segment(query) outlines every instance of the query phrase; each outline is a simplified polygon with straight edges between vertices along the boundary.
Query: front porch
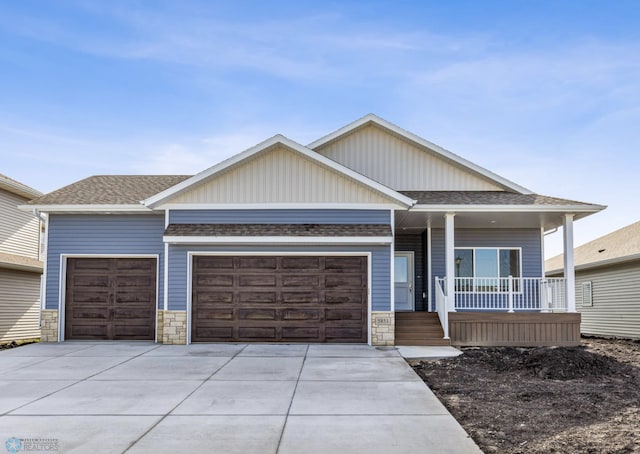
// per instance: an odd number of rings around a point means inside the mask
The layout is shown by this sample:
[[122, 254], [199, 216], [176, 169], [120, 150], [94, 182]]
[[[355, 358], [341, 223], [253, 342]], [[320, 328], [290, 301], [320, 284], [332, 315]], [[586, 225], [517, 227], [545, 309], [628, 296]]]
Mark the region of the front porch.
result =
[[443, 210], [439, 207], [426, 207], [397, 215], [395, 221], [392, 307], [395, 313], [395, 345], [516, 346], [574, 346], [580, 343], [580, 316], [576, 311], [572, 255], [567, 253], [565, 278], [545, 278], [543, 269], [545, 232], [562, 226], [565, 252], [572, 251], [574, 214], [563, 212], [530, 211], [525, 207], [517, 214], [494, 206], [488, 209], [477, 207], [469, 211], [458, 206], [455, 211]]
[[524, 347], [547, 346], [577, 346], [580, 342], [580, 313], [566, 311], [565, 282], [563, 278], [454, 278], [454, 298], [446, 298], [446, 278], [435, 278], [435, 300], [436, 312], [395, 312], [395, 345], [411, 345], [434, 346], [446, 345], [461, 346], [515, 346]]

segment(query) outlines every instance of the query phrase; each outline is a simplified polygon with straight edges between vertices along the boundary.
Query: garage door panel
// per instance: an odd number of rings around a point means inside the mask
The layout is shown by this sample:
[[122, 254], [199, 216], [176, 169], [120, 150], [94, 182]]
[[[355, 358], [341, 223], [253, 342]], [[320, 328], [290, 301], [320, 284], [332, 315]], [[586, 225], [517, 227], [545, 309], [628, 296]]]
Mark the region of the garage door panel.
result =
[[140, 307], [138, 308], [132, 307], [113, 308], [112, 318], [117, 321], [130, 320], [146, 320], [154, 316], [154, 310], [147, 307]]
[[244, 327], [238, 327], [238, 338], [241, 340], [270, 341], [274, 341], [277, 340], [276, 335], [276, 328], [271, 326], [246, 326]]
[[67, 269], [79, 273], [88, 272], [92, 273], [96, 271], [108, 271], [111, 266], [108, 259], [102, 258], [84, 258], [79, 260], [77, 259], [69, 259], [67, 262]]
[[276, 320], [276, 309], [238, 309], [238, 318], [241, 320]]
[[362, 328], [358, 327], [334, 327], [326, 326], [325, 329], [325, 335], [327, 339], [337, 339], [354, 338], [358, 338], [362, 337], [363, 333]]
[[359, 257], [326, 257], [325, 266], [325, 270], [334, 270], [349, 271], [353, 272], [355, 270], [365, 271], [366, 263]]
[[71, 328], [67, 333], [67, 337], [70, 335], [75, 338], [80, 338], [94, 340], [102, 340], [107, 334], [107, 326], [104, 324], [98, 324], [94, 325], [90, 324], [74, 324]]
[[287, 304], [318, 304], [320, 300], [320, 294], [317, 292], [283, 292], [281, 293], [282, 297], [282, 303]]
[[316, 309], [288, 309], [283, 311], [282, 312], [282, 320], [286, 321], [291, 320], [298, 320], [296, 321], [305, 320], [310, 320], [319, 321], [321, 318], [321, 311]]
[[320, 270], [322, 257], [307, 257], [285, 256], [281, 258], [281, 263], [282, 269], [301, 270]]
[[206, 291], [198, 292], [197, 297], [195, 300], [196, 303], [232, 303], [234, 294], [231, 292], [222, 292]]
[[363, 316], [367, 316], [363, 312], [361, 308], [356, 308], [354, 309], [329, 309], [325, 310], [325, 320], [330, 321], [336, 321], [340, 320], [342, 321], [353, 320], [359, 322], [363, 320]]
[[115, 269], [119, 271], [138, 272], [145, 275], [148, 275], [150, 271], [156, 267], [155, 260], [152, 261], [144, 259], [142, 260], [138, 258], [118, 258], [114, 260]]
[[67, 268], [65, 302], [65, 339], [110, 340], [121, 339], [138, 340], [153, 340], [155, 336], [156, 314], [156, 258], [67, 258]]
[[338, 289], [341, 288], [348, 289], [361, 288], [365, 283], [362, 274], [333, 274], [325, 276], [325, 287], [328, 288]]
[[317, 288], [320, 283], [320, 279], [318, 275], [283, 275], [282, 278], [282, 287], [298, 287]]
[[272, 274], [264, 274], [262, 275], [243, 275], [239, 276], [239, 285], [242, 287], [276, 287], [276, 276]]
[[225, 275], [217, 274], [215, 275], [199, 275], [197, 278], [196, 285], [199, 287], [207, 287], [205, 286], [214, 287], [231, 287], [234, 285], [233, 276], [231, 275]]
[[234, 312], [232, 308], [224, 309], [226, 308], [217, 309], [209, 307], [205, 307], [198, 310], [197, 315], [198, 320], [233, 320], [234, 316]]
[[84, 306], [78, 305], [66, 310], [71, 312], [71, 317], [78, 319], [82, 319], [83, 321], [87, 321], [92, 319], [105, 321], [109, 319], [110, 314], [110, 310], [105, 307], [100, 307]]
[[109, 281], [108, 277], [104, 276], [96, 275], [75, 275], [72, 281], [72, 285], [77, 288], [83, 287], [96, 288], [105, 288], [109, 286]]
[[366, 303], [366, 296], [361, 291], [359, 292], [349, 291], [351, 292], [341, 291], [338, 292], [334, 291], [325, 291], [325, 302], [332, 305], [345, 304], [351, 304], [359, 306]]
[[[71, 302], [75, 304], [87, 304], [91, 303], [98, 304], [106, 304], [109, 297], [108, 291], [85, 291], [83, 288], [82, 291], [77, 291], [72, 295]], [[67, 304], [69, 301], [67, 299]]]
[[271, 271], [276, 270], [277, 266], [277, 259], [274, 257], [239, 257], [237, 259], [238, 263], [237, 268], [247, 270], [255, 269], [256, 270], [267, 270]]
[[155, 280], [154, 276], [149, 275], [145, 275], [117, 274], [113, 282], [116, 288], [127, 288], [131, 287], [143, 289], [143, 291], [148, 291], [150, 288], [155, 286]]
[[212, 339], [216, 339], [220, 342], [221, 341], [235, 341], [234, 336], [233, 327], [198, 327], [191, 336], [195, 338]]
[[291, 326], [287, 326], [282, 328], [282, 341], [297, 341], [299, 342], [304, 341], [319, 341], [321, 337], [320, 334], [320, 327]]
[[233, 257], [227, 256], [202, 256], [198, 258], [198, 266], [200, 271], [205, 272], [209, 269], [218, 270], [234, 270], [234, 264]]
[[276, 292], [239, 292], [236, 301], [240, 303], [250, 303], [273, 304], [276, 302]]
[[[281, 342], [367, 342], [367, 258], [362, 256], [249, 256], [227, 257], [219, 265], [227, 267], [216, 269], [211, 256], [195, 256], [193, 260], [192, 313], [192, 341]], [[220, 276], [225, 276], [227, 287], [207, 285]], [[234, 268], [227, 268], [232, 263]]]

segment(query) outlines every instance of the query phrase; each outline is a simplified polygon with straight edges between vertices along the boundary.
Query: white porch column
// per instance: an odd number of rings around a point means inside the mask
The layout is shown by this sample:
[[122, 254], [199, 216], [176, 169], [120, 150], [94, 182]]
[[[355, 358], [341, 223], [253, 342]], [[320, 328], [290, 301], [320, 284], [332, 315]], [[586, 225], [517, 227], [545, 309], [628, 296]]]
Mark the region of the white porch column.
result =
[[455, 213], [445, 213], [445, 259], [446, 283], [446, 292], [448, 311], [455, 311], [455, 248], [454, 219]]
[[573, 222], [574, 214], [565, 214], [563, 221], [563, 229], [564, 263], [565, 289], [566, 308], [568, 312], [576, 313], [575, 288], [574, 252], [573, 237]]

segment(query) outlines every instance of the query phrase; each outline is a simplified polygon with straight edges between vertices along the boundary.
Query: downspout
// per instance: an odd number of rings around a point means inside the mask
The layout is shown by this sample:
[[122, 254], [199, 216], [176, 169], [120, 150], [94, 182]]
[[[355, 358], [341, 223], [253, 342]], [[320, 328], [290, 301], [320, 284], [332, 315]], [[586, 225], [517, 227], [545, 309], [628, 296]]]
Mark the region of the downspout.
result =
[[48, 235], [49, 231], [48, 224], [48, 216], [43, 214], [35, 208], [31, 212], [43, 223], [38, 226], [38, 255], [40, 259], [40, 246], [43, 224], [45, 229], [42, 251], [43, 272], [41, 277], [40, 292], [40, 309], [38, 312], [38, 327], [42, 328], [42, 312], [46, 306], [46, 296], [47, 274]]

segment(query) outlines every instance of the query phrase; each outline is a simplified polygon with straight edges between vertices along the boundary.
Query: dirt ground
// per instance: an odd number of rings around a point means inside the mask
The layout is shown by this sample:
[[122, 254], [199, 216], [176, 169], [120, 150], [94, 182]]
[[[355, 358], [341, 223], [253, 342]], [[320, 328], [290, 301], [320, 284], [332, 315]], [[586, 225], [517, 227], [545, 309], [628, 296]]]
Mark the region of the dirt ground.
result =
[[585, 338], [579, 348], [463, 348], [464, 354], [458, 357], [436, 361], [409, 361], [414, 368], [485, 453], [640, 453], [640, 342], [632, 341]]

